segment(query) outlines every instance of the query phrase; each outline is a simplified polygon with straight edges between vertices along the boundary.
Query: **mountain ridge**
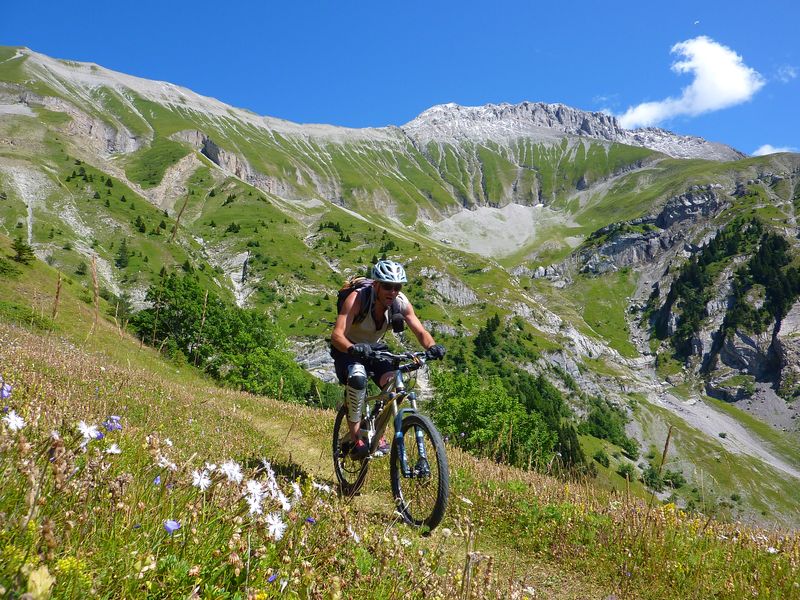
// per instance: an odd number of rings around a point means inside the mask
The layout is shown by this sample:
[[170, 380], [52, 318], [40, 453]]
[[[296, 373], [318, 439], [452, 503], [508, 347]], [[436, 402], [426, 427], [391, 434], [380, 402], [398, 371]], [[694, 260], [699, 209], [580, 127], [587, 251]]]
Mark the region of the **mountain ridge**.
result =
[[702, 158], [721, 161], [738, 160], [746, 155], [726, 145], [693, 136], [682, 136], [657, 127], [628, 130], [621, 127], [616, 117], [600, 112], [583, 111], [560, 103], [552, 104], [525, 101], [517, 104], [503, 103], [469, 107], [451, 103], [432, 106], [404, 125], [357, 128], [315, 123], [302, 124], [279, 118], [259, 115], [249, 110], [234, 107], [215, 98], [198, 94], [188, 88], [163, 81], [157, 81], [125, 74], [92, 63], [55, 59], [27, 48], [15, 48], [16, 54], [3, 62], [22, 59], [29, 63], [29, 67], [45, 81], [54, 83], [58, 76], [67, 77], [82, 84], [88, 90], [104, 85], [132, 90], [150, 100], [209, 113], [221, 118], [233, 116], [260, 127], [291, 135], [329, 138], [336, 140], [365, 139], [393, 141], [398, 134], [407, 136], [420, 147], [431, 141], [440, 142], [497, 138], [538, 137], [546, 140], [550, 131], [556, 137], [566, 134], [648, 148], [676, 158]]

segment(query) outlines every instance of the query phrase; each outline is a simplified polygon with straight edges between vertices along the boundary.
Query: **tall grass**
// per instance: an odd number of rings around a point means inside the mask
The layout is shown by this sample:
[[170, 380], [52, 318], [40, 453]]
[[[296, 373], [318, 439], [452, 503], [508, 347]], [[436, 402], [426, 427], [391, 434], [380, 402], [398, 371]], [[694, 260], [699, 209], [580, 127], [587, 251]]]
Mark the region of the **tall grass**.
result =
[[[11, 598], [30, 592], [34, 598], [137, 597], [267, 598], [272, 597], [605, 598], [686, 598], [799, 597], [800, 545], [796, 534], [715, 521], [705, 516], [598, 490], [589, 482], [568, 482], [474, 458], [449, 447], [452, 485], [451, 509], [443, 525], [427, 538], [399, 522], [391, 507], [385, 463], [377, 463], [360, 499], [341, 502], [330, 488], [329, 443], [332, 413], [216, 388], [199, 380], [167, 378], [169, 371], [140, 368], [136, 345], [130, 344], [129, 365], [57, 337], [0, 323], [0, 372], [6, 385], [0, 436], [0, 585]], [[232, 481], [219, 467], [232, 460], [242, 469], [242, 481]], [[251, 510], [254, 489], [261, 490], [260, 513]], [[22, 429], [11, 427], [13, 415], [25, 419]], [[97, 426], [103, 439], [87, 428]]]

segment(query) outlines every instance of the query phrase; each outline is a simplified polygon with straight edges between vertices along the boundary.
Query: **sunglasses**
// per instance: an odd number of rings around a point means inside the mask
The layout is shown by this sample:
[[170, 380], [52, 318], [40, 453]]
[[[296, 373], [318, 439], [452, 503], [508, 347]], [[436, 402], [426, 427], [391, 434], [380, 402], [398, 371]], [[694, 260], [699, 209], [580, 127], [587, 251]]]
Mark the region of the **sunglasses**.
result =
[[396, 291], [398, 292], [402, 290], [403, 285], [399, 283], [388, 283], [382, 282], [381, 285], [384, 289], [392, 291]]

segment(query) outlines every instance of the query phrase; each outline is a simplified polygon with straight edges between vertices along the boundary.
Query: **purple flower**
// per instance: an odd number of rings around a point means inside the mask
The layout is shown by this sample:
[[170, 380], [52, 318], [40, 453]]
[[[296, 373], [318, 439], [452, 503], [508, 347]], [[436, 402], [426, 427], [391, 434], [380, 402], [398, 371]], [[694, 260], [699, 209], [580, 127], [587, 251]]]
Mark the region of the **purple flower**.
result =
[[314, 524], [316, 523], [316, 519], [313, 517], [310, 516], [306, 518], [305, 521], [310, 524]]
[[171, 535], [181, 527], [180, 523], [175, 520], [169, 519], [164, 522], [164, 527], [167, 533]]
[[109, 431], [115, 431], [123, 429], [120, 422], [121, 416], [111, 415], [103, 422], [103, 426]]
[[5, 400], [11, 396], [12, 388], [10, 384], [3, 382], [0, 386], [0, 399]]
[[135, 529], [140, 529], [142, 527], [141, 524], [137, 524], [139, 523], [133, 525], [134, 530]]
[[153, 485], [155, 485], [157, 486], [161, 484], [161, 479], [160, 475], [157, 475], [153, 481]]
[[106, 436], [100, 431], [98, 431], [96, 436], [95, 438], [96, 440], [100, 440], [104, 438]]
[[278, 572], [277, 572], [273, 574], [268, 578], [268, 582], [270, 583], [274, 582], [277, 578], [279, 574]]

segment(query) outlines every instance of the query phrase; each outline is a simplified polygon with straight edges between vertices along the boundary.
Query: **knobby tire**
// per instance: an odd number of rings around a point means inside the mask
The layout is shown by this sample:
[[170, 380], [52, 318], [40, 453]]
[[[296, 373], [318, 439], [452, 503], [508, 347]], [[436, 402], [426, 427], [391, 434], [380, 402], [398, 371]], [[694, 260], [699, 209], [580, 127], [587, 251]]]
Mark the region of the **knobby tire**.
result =
[[349, 455], [349, 448], [350, 440], [347, 419], [348, 412], [346, 404], [337, 413], [334, 425], [332, 445], [332, 453], [335, 473], [338, 481], [341, 497], [351, 497], [358, 493], [365, 481], [369, 465], [369, 460], [354, 460]]
[[426, 453], [431, 472], [430, 477], [403, 477], [399, 453], [399, 444], [397, 439], [393, 440], [391, 451], [390, 472], [392, 490], [398, 512], [408, 524], [433, 530], [443, 519], [447, 507], [449, 492], [449, 469], [443, 440], [433, 424], [428, 417], [418, 414], [410, 414], [403, 419], [401, 427], [409, 465], [412, 469], [420, 462], [415, 436], [415, 428], [419, 428], [424, 434]]

